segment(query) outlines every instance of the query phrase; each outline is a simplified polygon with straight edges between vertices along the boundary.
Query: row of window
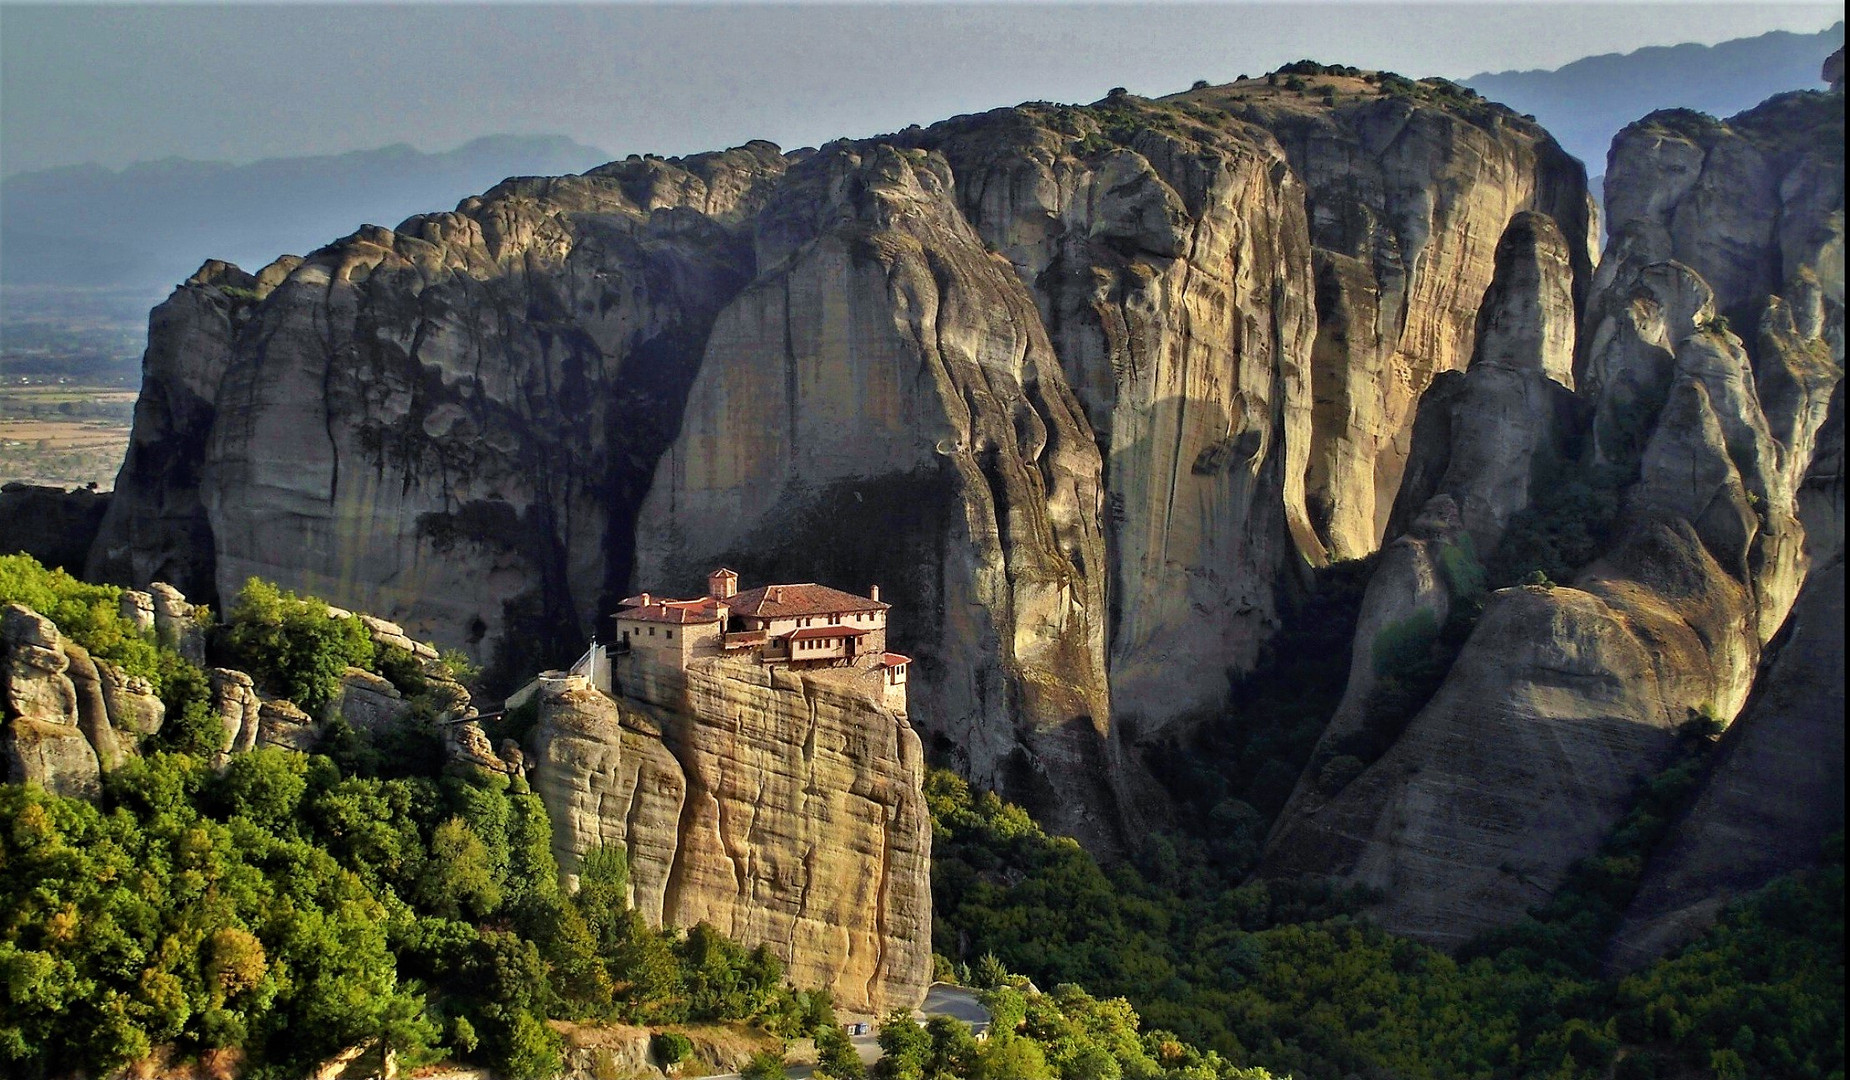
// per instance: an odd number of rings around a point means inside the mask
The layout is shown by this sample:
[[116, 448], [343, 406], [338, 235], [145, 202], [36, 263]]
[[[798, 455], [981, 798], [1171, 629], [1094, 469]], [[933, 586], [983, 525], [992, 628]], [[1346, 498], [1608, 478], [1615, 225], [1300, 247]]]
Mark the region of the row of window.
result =
[[[875, 612], [860, 612], [846, 615], [838, 614], [825, 617], [830, 621], [835, 622], [851, 621], [856, 622], [866, 622], [873, 621]], [[813, 616], [809, 617], [800, 617], [796, 621], [799, 628], [811, 626], [817, 618], [825, 618], [822, 616]], [[830, 622], [825, 622], [826, 626]]]
[[794, 642], [795, 648], [800, 651], [839, 646], [843, 640], [839, 638], [828, 638]]

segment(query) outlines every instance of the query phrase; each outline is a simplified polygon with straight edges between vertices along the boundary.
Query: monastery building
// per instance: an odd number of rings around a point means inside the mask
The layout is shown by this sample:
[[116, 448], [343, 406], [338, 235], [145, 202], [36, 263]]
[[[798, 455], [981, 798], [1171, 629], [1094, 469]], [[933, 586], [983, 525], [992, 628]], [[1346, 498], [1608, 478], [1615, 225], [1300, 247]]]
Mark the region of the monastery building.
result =
[[878, 585], [866, 597], [814, 583], [767, 585], [740, 592], [737, 572], [722, 567], [709, 574], [706, 596], [678, 600], [646, 593], [623, 599], [615, 616], [616, 640], [593, 647], [574, 669], [603, 691], [669, 705], [684, 687], [688, 664], [707, 657], [735, 657], [766, 665], [786, 665], [795, 669], [847, 669], [878, 674], [887, 707], [903, 714], [906, 710], [906, 684], [911, 658], [885, 650], [889, 605], [880, 600]]

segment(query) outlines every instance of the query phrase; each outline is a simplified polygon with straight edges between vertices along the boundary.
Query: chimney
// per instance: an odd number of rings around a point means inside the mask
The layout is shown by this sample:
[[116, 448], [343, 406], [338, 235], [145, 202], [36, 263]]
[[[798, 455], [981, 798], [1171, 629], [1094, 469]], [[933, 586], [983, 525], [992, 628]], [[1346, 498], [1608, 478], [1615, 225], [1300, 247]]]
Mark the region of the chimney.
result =
[[652, 598], [650, 594], [646, 592], [639, 595], [639, 599], [642, 607], [646, 608], [652, 604]]
[[871, 599], [877, 602], [880, 600], [880, 588], [877, 584], [870, 586], [870, 599]]
[[782, 603], [783, 590], [782, 586], [773, 586], [771, 589], [771, 598], [774, 603]]
[[708, 596], [717, 600], [725, 600], [737, 594], [738, 574], [728, 568], [720, 567], [708, 574]]

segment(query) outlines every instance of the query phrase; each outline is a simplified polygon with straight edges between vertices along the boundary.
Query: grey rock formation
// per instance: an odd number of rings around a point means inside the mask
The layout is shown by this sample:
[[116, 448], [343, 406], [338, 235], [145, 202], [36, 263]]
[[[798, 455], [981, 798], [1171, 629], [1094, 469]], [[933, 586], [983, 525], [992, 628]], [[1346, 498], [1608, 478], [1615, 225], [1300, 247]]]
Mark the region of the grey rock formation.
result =
[[155, 601], [151, 593], [130, 589], [123, 589], [119, 598], [119, 615], [135, 626], [138, 631], [145, 633], [155, 632]]
[[319, 741], [320, 731], [312, 717], [288, 700], [260, 694], [255, 747], [281, 749], [302, 753], [311, 752]]
[[401, 693], [389, 680], [360, 668], [350, 666], [343, 676], [341, 690], [334, 705], [334, 712], [356, 731], [378, 731], [388, 729], [404, 720], [409, 712], [410, 706]]
[[[1364, 595], [1344, 697], [1319, 741], [1315, 759], [1379, 755], [1381, 736], [1368, 732], [1370, 701], [1385, 662], [1382, 645], [1442, 627], [1455, 604], [1483, 586], [1483, 559], [1496, 549], [1513, 515], [1530, 505], [1530, 483], [1556, 475], [1568, 452], [1578, 408], [1569, 387], [1575, 347], [1574, 273], [1568, 245], [1551, 219], [1536, 213], [1517, 214], [1499, 243], [1496, 273], [1479, 315], [1476, 352], [1466, 373], [1442, 373], [1420, 401], [1409, 462], [1390, 524], [1391, 536]], [[1331, 793], [1318, 791], [1316, 769], [1302, 777], [1282, 816], [1287, 821], [1309, 812]]]
[[110, 723], [121, 737], [137, 740], [157, 734], [164, 724], [166, 708], [148, 680], [139, 676], [127, 675], [108, 661], [96, 661], [101, 687]]
[[195, 664], [203, 665], [205, 661], [204, 629], [199, 623], [196, 608], [177, 587], [162, 581], [155, 581], [148, 585], [147, 595], [151, 598], [153, 627], [161, 643], [179, 652], [182, 657]]
[[783, 155], [766, 143], [675, 161], [634, 158], [569, 178], [512, 180], [447, 212], [374, 228], [254, 274], [209, 264], [154, 313], [135, 437], [92, 560], [93, 572], [138, 585], [160, 576], [209, 601], [255, 574], [393, 619], [415, 637], [466, 649], [506, 681], [574, 657], [616, 599], [635, 589], [689, 590], [716, 559], [759, 579], [883, 585], [906, 612], [894, 644], [915, 654], [913, 703], [920, 728], [970, 772], [1101, 847], [1156, 812], [1128, 744], [1214, 711], [1275, 624], [1275, 583], [1304, 562], [1366, 553], [1381, 537], [1410, 443], [1414, 401], [1434, 374], [1466, 365], [1498, 238], [1524, 210], [1553, 220], [1575, 297], [1585, 290], [1589, 221], [1583, 171], [1539, 129], [1503, 109], [1433, 84], [1404, 93], [1353, 79], [1338, 106], [1255, 80], [1154, 102], [1122, 96], [1083, 109], [1031, 104], [875, 140]]
[[9, 604], [0, 610], [0, 639], [6, 649], [0, 675], [4, 682], [6, 725], [2, 739], [10, 780], [35, 782], [56, 795], [95, 799], [100, 793], [100, 768], [97, 754], [79, 726], [78, 695], [67, 672], [70, 664], [62, 637], [52, 621], [21, 605]]
[[[1622, 506], [1610, 548], [1579, 571], [1571, 587], [1505, 589], [1493, 595], [1438, 693], [1383, 756], [1337, 794], [1299, 792], [1268, 843], [1267, 872], [1329, 874], [1386, 890], [1374, 913], [1386, 927], [1448, 945], [1513, 918], [1554, 892], [1575, 859], [1591, 854], [1628, 806], [1635, 782], [1665, 762], [1676, 727], [1698, 714], [1733, 720], [1747, 700], [1763, 648], [1784, 622], [1808, 569], [1799, 495], [1833, 436], [1825, 428], [1842, 375], [1841, 98], [1789, 94], [1730, 122], [1661, 113], [1625, 131], [1615, 144], [1607, 183], [1614, 233], [1584, 317], [1577, 408], [1535, 398], [1488, 431], [1544, 430], [1550, 423], [1584, 448], [1577, 475], [1594, 484], [1616, 484]], [[1424, 547], [1473, 491], [1508, 500], [1497, 513], [1458, 516], [1474, 540], [1496, 540], [1486, 526], [1527, 502], [1520, 474], [1498, 466], [1528, 459], [1473, 453], [1455, 478], [1459, 445], [1472, 445], [1465, 384], [1435, 388], [1433, 411], [1451, 417], [1443, 439], [1415, 440], [1444, 466], [1411, 465], [1402, 498], [1414, 498], [1435, 472], [1448, 478], [1388, 554], [1364, 608], [1365, 633], [1398, 611], [1451, 598]], [[1743, 830], [1765, 846], [1754, 873], [1792, 864], [1763, 821], [1741, 820]], [[1698, 844], [1653, 870], [1667, 883], [1703, 879]], [[1842, 637], [1800, 653], [1841, 686]], [[1666, 883], [1659, 891], [1695, 911], [1690, 892]], [[1746, 342], [1730, 324], [1760, 328]], [[1367, 642], [1357, 638], [1358, 667], [1368, 659]], [[1656, 932], [1639, 928], [1635, 949]]]
[[63, 568], [74, 574], [81, 574], [109, 503], [110, 493], [81, 488], [70, 490], [12, 481], [0, 485], [0, 553], [22, 552], [34, 556], [43, 566]]
[[262, 700], [251, 677], [244, 672], [223, 668], [212, 668], [207, 671], [212, 697], [212, 709], [219, 719], [223, 732], [223, 740], [217, 753], [216, 762], [222, 764], [230, 754], [247, 752], [256, 746], [261, 726]]
[[1669, 952], [1704, 930], [1723, 906], [1786, 872], [1816, 862], [1826, 837], [1844, 827], [1844, 568], [1840, 557], [1811, 574], [1790, 617], [1783, 642], [1746, 708], [1727, 734], [1710, 777], [1698, 799], [1658, 849], [1612, 943], [1609, 960], [1616, 969], [1630, 969]]
[[1374, 550], [1383, 536], [1408, 455], [1415, 405], [1436, 373], [1463, 368], [1474, 353], [1480, 303], [1494, 273], [1497, 246], [1515, 214], [1534, 210], [1554, 220], [1570, 272], [1564, 281], [1575, 304], [1583, 298], [1598, 236], [1582, 168], [1535, 125], [1486, 102], [1465, 102], [1452, 109], [1424, 108], [1402, 96], [1361, 93], [1359, 102], [1333, 110], [1309, 108], [1294, 94], [1245, 104], [1244, 114], [1275, 132], [1307, 186], [1319, 319], [1312, 371], [1314, 410], [1308, 490], [1313, 524], [1335, 558], [1355, 558]]
[[95, 751], [100, 770], [108, 773], [120, 768], [133, 749], [133, 743], [120, 739], [110, 721], [102, 678], [98, 671], [98, 666], [83, 647], [67, 640], [61, 645], [68, 662], [66, 674], [75, 692], [77, 707], [76, 724]]

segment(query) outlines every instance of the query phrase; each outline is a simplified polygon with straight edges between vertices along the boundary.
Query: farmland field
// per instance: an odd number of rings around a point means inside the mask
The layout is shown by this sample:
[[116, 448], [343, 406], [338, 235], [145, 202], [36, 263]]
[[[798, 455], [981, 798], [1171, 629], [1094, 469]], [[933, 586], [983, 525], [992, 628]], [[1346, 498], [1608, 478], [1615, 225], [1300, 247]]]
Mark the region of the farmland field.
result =
[[103, 489], [111, 488], [127, 447], [136, 391], [117, 387], [14, 385], [0, 385], [0, 482], [19, 481], [62, 487], [79, 487], [94, 484]]
[[6, 287], [0, 289], [0, 483], [19, 481], [61, 487], [111, 488], [126, 450], [140, 378], [139, 355], [145, 343], [145, 298], [98, 290]]

